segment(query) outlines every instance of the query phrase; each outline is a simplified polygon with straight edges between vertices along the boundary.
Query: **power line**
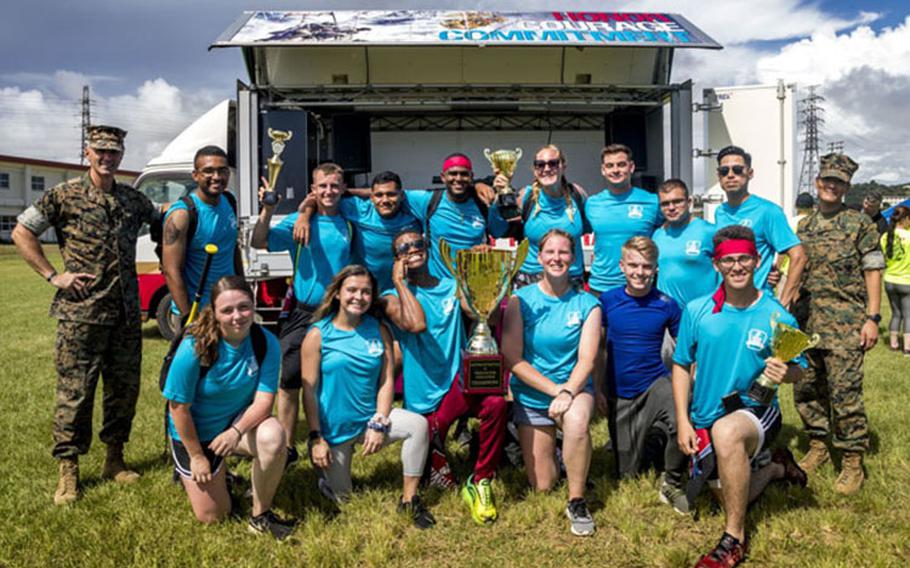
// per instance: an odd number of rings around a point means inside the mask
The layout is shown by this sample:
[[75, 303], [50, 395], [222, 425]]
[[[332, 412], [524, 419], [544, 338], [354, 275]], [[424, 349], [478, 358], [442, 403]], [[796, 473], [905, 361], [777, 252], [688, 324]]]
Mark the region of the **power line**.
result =
[[816, 93], [817, 86], [810, 86], [808, 95], [800, 101], [800, 125], [803, 129], [803, 154], [798, 187], [799, 192], [808, 192], [814, 195], [815, 191], [814, 181], [817, 176], [819, 164], [819, 140], [820, 126], [825, 123], [822, 116], [824, 109], [821, 105], [825, 98]]
[[841, 140], [836, 140], [838, 141], [833, 141], [828, 143], [827, 148], [828, 153], [844, 154], [845, 145], [845, 141]]
[[87, 132], [91, 122], [91, 110], [90, 89], [88, 85], [84, 85], [82, 90], [81, 111], [81, 143], [79, 155], [80, 157], [80, 165], [84, 165], [85, 155], [85, 149], [87, 146]]

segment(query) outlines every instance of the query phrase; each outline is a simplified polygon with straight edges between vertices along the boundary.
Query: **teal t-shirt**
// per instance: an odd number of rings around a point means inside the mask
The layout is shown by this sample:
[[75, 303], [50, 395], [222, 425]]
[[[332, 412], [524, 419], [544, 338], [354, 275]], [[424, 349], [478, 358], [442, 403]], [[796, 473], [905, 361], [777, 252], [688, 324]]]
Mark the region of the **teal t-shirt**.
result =
[[[451, 387], [454, 378], [460, 372], [462, 358], [461, 354], [466, 342], [460, 304], [457, 295], [457, 284], [453, 278], [441, 278], [435, 287], [427, 288], [408, 285], [409, 290], [414, 293], [424, 312], [427, 329], [420, 333], [415, 334], [396, 329], [395, 334], [401, 348], [403, 359], [403, 381], [404, 409], [425, 415], [435, 411]], [[393, 288], [382, 294], [398, 296], [397, 290]]]
[[632, 236], [651, 236], [656, 228], [663, 224], [663, 218], [659, 210], [658, 196], [640, 188], [634, 187], [627, 192], [620, 195], [615, 195], [606, 189], [587, 199], [585, 206], [586, 216], [595, 236], [594, 255], [589, 282], [591, 289], [603, 292], [625, 284], [625, 278], [620, 268], [621, 246]]
[[[299, 246], [293, 239], [293, 227], [299, 213], [295, 212], [286, 217], [277, 225], [270, 229], [268, 237], [268, 248], [269, 252], [288, 251], [296, 268], [293, 284], [295, 297], [299, 303], [310, 305], [320, 304], [326, 288], [336, 273], [350, 262], [351, 231], [348, 222], [340, 215], [329, 216], [317, 214], [312, 216], [310, 241], [308, 246]], [[299, 249], [301, 258], [296, 258]]]
[[[529, 252], [521, 268], [522, 272], [533, 274], [541, 273], [543, 269], [538, 260], [540, 239], [551, 229], [561, 229], [572, 235], [575, 241], [575, 258], [570, 271], [570, 276], [582, 276], [584, 272], [584, 263], [582, 247], [582, 237], [585, 231], [583, 212], [576, 210], [575, 203], [570, 197], [568, 206], [564, 197], [554, 198], [548, 195], [545, 191], [541, 190], [538, 198], [539, 210], [531, 203], [529, 217], [524, 223], [524, 234], [529, 242]], [[530, 199], [531, 191], [530, 185], [522, 191], [522, 200]]]
[[[541, 291], [539, 284], [533, 284], [517, 290], [514, 295], [519, 299], [523, 325], [523, 358], [534, 368], [555, 383], [560, 384], [567, 382], [577, 362], [579, 345], [584, 324], [593, 309], [598, 307], [598, 301], [590, 294], [572, 288], [561, 297], [549, 296]], [[513, 396], [517, 402], [529, 408], [544, 409], [551, 403], [552, 397], [531, 387], [513, 375], [510, 383]], [[588, 386], [594, 384], [589, 376]]]
[[713, 265], [713, 238], [716, 227], [700, 218], [692, 218], [690, 222], [682, 227], [663, 226], [657, 229], [652, 237], [659, 250], [657, 287], [676, 301], [681, 307], [696, 298], [711, 294], [719, 287], [721, 278]]
[[[227, 198], [221, 197], [217, 205], [213, 206], [206, 203], [193, 192], [190, 197], [195, 203], [197, 214], [197, 225], [191, 241], [187, 244], [182, 275], [189, 299], [192, 303], [207, 256], [204, 249], [206, 244], [215, 244], [219, 250], [213, 257], [200, 303], [200, 309], [210, 301], [210, 289], [221, 277], [235, 275], [234, 258], [237, 241], [237, 218]], [[178, 210], [186, 210], [187, 206], [181, 199], [169, 206], [166, 216]], [[172, 313], [178, 313], [176, 305], [172, 303]]]
[[339, 210], [342, 216], [353, 224], [356, 229], [351, 249], [352, 261], [366, 266], [376, 279], [380, 290], [384, 290], [393, 286], [391, 277], [394, 260], [392, 244], [395, 237], [400, 231], [409, 228], [422, 232], [420, 224], [416, 218], [408, 212], [404, 206], [394, 216], [387, 218], [381, 216], [374, 206], [371, 200], [357, 197], [348, 197], [341, 200]]
[[428, 221], [429, 205], [434, 192], [423, 190], [408, 190], [406, 194], [409, 210], [426, 228], [428, 222], [431, 244], [428, 267], [431, 274], [438, 278], [451, 278], [452, 275], [442, 262], [439, 249], [439, 238], [445, 238], [453, 252], [486, 243], [488, 234], [495, 236], [505, 235], [509, 224], [501, 217], [495, 204], [489, 210], [486, 219], [473, 199], [469, 198], [462, 202], [456, 202], [449, 199], [448, 193], [444, 193], [435, 211]]
[[781, 207], [774, 203], [756, 195], [751, 195], [737, 207], [732, 207], [726, 202], [722, 203], [715, 212], [715, 224], [717, 229], [736, 224], [751, 228], [755, 234], [757, 251], [761, 257], [761, 261], [754, 274], [754, 283], [757, 288], [772, 289], [767, 284], [767, 278], [774, 262], [775, 253], [782, 253], [799, 244], [800, 240], [791, 228]]
[[338, 445], [354, 438], [364, 431], [371, 417], [375, 414], [378, 390], [383, 360], [384, 350], [379, 321], [367, 314], [356, 329], [347, 331], [336, 328], [330, 316], [313, 324], [312, 328], [320, 329], [322, 339], [321, 346], [320, 378], [317, 391], [321, 433], [330, 446]]
[[[697, 375], [694, 385], [690, 407], [691, 420], [696, 428], [707, 428], [725, 414], [721, 398], [737, 390], [744, 405], [755, 407], [759, 404], [747, 396], [748, 389], [764, 368], [764, 359], [771, 356], [771, 319], [773, 315], [781, 322], [797, 328], [797, 322], [769, 292], [763, 292], [761, 297], [748, 308], [738, 308], [725, 304], [720, 312], [712, 313], [714, 303], [711, 296], [699, 298], [689, 303], [684, 310], [673, 360], [683, 366], [697, 365]], [[801, 356], [795, 360], [805, 367], [805, 359]], [[776, 396], [772, 405], [778, 405]]]
[[[251, 337], [247, 337], [239, 346], [235, 347], [223, 340], [219, 342], [217, 359], [200, 381], [200, 363], [194, 352], [195, 338], [189, 334], [184, 338], [177, 350], [168, 373], [163, 395], [168, 400], [183, 404], [190, 404], [190, 411], [199, 441], [209, 442], [229, 427], [232, 421], [241, 411], [252, 403], [256, 392], [276, 393], [278, 384], [280, 361], [280, 345], [275, 335], [264, 329], [267, 342], [267, 351], [261, 367], [257, 363]], [[168, 412], [168, 432], [174, 440], [181, 440]]]

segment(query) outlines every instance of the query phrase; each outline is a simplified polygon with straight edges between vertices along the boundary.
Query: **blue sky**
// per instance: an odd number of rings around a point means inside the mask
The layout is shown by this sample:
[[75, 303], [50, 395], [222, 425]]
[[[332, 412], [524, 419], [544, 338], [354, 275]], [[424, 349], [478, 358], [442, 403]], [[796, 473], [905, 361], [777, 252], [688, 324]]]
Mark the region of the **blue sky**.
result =
[[[118, 120], [128, 114], [135, 137], [127, 165], [137, 169], [190, 120], [220, 99], [232, 97], [237, 79], [246, 79], [238, 49], [208, 50], [208, 45], [246, 9], [398, 9], [439, 8], [441, 3], [416, 0], [380, 3], [355, 0], [256, 3], [240, 0], [186, 2], [170, 0], [140, 3], [109, 0], [71, 2], [12, 2], [6, 7], [0, 25], [0, 127], [7, 136], [0, 138], [0, 153], [72, 160], [68, 141], [78, 137], [78, 99], [82, 84], [91, 84], [97, 116]], [[802, 82], [825, 83], [831, 108], [828, 119], [849, 108], [856, 112], [852, 86], [866, 73], [889, 83], [888, 94], [865, 93], [864, 107], [875, 107], [879, 123], [861, 119], [836, 120], [831, 133], [883, 163], [882, 167], [864, 169], [886, 181], [910, 180], [910, 166], [884, 167], [897, 162], [880, 156], [896, 143], [904, 154], [908, 149], [903, 134], [910, 126], [904, 107], [892, 107], [910, 85], [910, 52], [898, 47], [910, 43], [910, 3], [895, 0], [802, 2], [798, 0], [663, 1], [611, 2], [609, 10], [680, 12], [726, 47], [724, 51], [681, 55], [676, 62], [676, 78], [694, 77], [701, 86], [774, 80], [775, 75]], [[541, 0], [485, 0], [462, 8], [509, 10], [604, 10], [604, 2], [548, 2]], [[860, 62], [854, 59], [856, 53], [867, 53]]]

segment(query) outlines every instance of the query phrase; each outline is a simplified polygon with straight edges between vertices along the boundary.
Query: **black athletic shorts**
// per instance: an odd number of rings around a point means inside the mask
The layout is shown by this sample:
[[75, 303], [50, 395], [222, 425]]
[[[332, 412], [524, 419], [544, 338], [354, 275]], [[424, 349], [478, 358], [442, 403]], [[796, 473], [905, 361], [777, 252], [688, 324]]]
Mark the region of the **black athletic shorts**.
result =
[[[759, 433], [759, 442], [754, 453], [749, 459], [753, 470], [757, 469], [768, 462], [767, 455], [771, 444], [781, 430], [782, 424], [782, 417], [779, 407], [771, 405], [765, 406], [751, 407], [747, 406], [735, 411], [744, 414], [752, 420]], [[716, 467], [714, 471], [708, 478], [708, 482], [711, 487], [719, 488], [719, 481]]]
[[[186, 448], [181, 441], [171, 438], [172, 454], [175, 466], [176, 473], [182, 477], [188, 479], [192, 479], [191, 464], [191, 458]], [[204, 454], [208, 460], [210, 465], [210, 472], [214, 476], [224, 464], [224, 456], [217, 456], [208, 446], [211, 441], [199, 442], [203, 448]]]
[[296, 308], [290, 314], [288, 320], [284, 322], [279, 333], [279, 339], [282, 356], [282, 360], [280, 380], [280, 388], [293, 390], [302, 388], [300, 349], [310, 324], [312, 316], [317, 306], [307, 305], [298, 303]]

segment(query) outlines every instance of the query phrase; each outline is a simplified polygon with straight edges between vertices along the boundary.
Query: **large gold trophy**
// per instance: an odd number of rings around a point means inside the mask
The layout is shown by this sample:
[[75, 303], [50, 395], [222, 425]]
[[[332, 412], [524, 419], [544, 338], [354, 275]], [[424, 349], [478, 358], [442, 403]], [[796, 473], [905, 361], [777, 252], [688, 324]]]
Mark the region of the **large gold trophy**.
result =
[[[771, 319], [772, 335], [771, 351], [773, 356], [784, 362], [788, 362], [795, 358], [805, 351], [818, 345], [820, 339], [818, 333], [810, 336], [796, 328], [780, 322], [776, 313]], [[747, 395], [753, 400], [763, 405], [771, 404], [779, 386], [768, 378], [763, 373], [752, 383]]]
[[284, 162], [281, 160], [280, 156], [284, 150], [287, 143], [293, 136], [293, 132], [277, 130], [269, 128], [268, 135], [271, 140], [271, 147], [273, 155], [267, 160], [268, 176], [268, 191], [263, 199], [263, 203], [267, 205], [275, 205], [278, 200], [278, 196], [275, 192], [275, 186]]
[[503, 369], [503, 359], [487, 321], [494, 310], [498, 309], [502, 300], [509, 292], [512, 280], [527, 256], [529, 243], [526, 239], [521, 242], [514, 254], [510, 251], [496, 250], [482, 251], [458, 250], [453, 259], [451, 247], [444, 239], [439, 239], [439, 246], [442, 260], [455, 279], [460, 293], [468, 306], [471, 317], [477, 321], [463, 354], [462, 378], [465, 394], [505, 394], [506, 390]]
[[[510, 179], [510, 182], [514, 174], [517, 162], [522, 157], [523, 153], [522, 148], [516, 148], [514, 151], [502, 149], [491, 152], [487, 147], [484, 151], [484, 155], [490, 163], [492, 168]], [[516, 218], [520, 216], [520, 211], [517, 204], [517, 196], [514, 190], [510, 186], [499, 192], [497, 196], [497, 203], [501, 217], [506, 220]]]

